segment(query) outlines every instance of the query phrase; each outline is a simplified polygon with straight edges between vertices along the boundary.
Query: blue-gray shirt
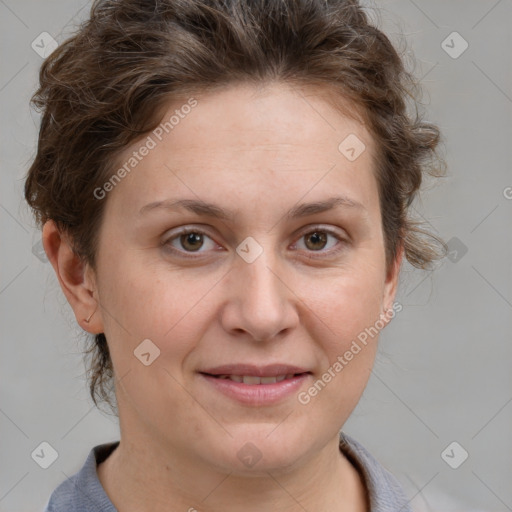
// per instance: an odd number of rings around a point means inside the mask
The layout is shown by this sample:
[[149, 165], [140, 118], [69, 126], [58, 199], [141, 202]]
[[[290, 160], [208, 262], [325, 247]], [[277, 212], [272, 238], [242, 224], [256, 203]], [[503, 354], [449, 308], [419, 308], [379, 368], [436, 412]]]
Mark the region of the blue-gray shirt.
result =
[[[44, 512], [118, 512], [110, 500], [97, 476], [97, 464], [105, 460], [119, 444], [118, 441], [96, 446], [90, 452], [82, 468], [75, 474], [60, 484], [51, 495]], [[370, 512], [412, 512], [409, 503], [400, 485], [394, 476], [387, 470], [356, 440], [340, 431], [340, 449], [358, 470], [362, 477], [369, 494], [370, 504]]]

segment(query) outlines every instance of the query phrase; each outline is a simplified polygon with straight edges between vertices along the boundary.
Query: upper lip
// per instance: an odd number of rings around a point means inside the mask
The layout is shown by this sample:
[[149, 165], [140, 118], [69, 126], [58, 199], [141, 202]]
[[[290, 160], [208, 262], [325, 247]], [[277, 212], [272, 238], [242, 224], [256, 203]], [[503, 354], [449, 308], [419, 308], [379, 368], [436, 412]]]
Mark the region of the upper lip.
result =
[[305, 373], [309, 373], [309, 370], [301, 367], [284, 364], [274, 364], [263, 366], [257, 366], [249, 364], [229, 364], [227, 365], [218, 366], [200, 371], [200, 373], [204, 373], [212, 375], [227, 375], [248, 376], [271, 377], [282, 375]]

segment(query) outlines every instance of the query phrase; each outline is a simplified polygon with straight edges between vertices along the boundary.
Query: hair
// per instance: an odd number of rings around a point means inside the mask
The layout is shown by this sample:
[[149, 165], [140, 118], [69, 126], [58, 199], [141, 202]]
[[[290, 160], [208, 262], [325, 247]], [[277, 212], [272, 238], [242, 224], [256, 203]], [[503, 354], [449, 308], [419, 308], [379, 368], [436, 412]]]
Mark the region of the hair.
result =
[[[263, 85], [276, 82], [302, 87], [323, 87], [336, 108], [348, 115], [358, 114], [376, 142], [374, 169], [378, 185], [387, 270], [391, 268], [402, 245], [407, 262], [418, 268], [427, 269], [433, 261], [446, 255], [446, 244], [411, 216], [410, 208], [426, 173], [438, 177], [444, 175], [445, 163], [436, 150], [441, 140], [440, 129], [424, 120], [418, 111], [420, 86], [387, 36], [371, 23], [365, 9], [355, 0], [97, 0], [92, 4], [90, 17], [42, 63], [39, 76], [39, 86], [30, 103], [42, 113], [36, 154], [25, 180], [25, 197], [40, 228], [51, 218], [61, 232], [69, 235], [75, 254], [94, 269], [99, 227], [106, 200], [98, 200], [93, 191], [106, 182], [121, 150], [158, 126], [163, 108], [171, 101], [194, 94], [206, 93], [237, 84]], [[114, 374], [106, 337], [101, 333], [91, 337], [89, 372], [89, 390], [94, 403], [105, 401], [116, 411], [111, 387]], [[347, 103], [354, 107], [350, 113], [344, 107]], [[416, 113], [408, 112], [411, 103]]]

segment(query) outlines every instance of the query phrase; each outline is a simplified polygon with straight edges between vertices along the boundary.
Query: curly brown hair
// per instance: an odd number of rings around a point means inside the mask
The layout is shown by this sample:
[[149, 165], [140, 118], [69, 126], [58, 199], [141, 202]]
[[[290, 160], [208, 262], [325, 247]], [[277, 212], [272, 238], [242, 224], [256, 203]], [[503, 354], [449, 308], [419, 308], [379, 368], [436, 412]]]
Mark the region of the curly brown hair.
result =
[[[105, 204], [92, 193], [109, 178], [119, 151], [159, 125], [162, 108], [171, 101], [195, 93], [205, 93], [237, 83], [263, 84], [275, 81], [301, 86], [322, 86], [330, 90], [332, 105], [343, 112], [342, 101], [348, 99], [376, 141], [375, 173], [378, 184], [386, 254], [386, 266], [390, 269], [402, 244], [406, 258], [413, 266], [425, 269], [446, 254], [445, 242], [411, 218], [410, 207], [420, 188], [424, 173], [442, 177], [446, 163], [436, 152], [442, 136], [436, 126], [423, 120], [418, 111], [420, 86], [387, 36], [372, 24], [365, 9], [355, 0], [107, 0], [94, 2], [88, 19], [43, 62], [39, 76], [40, 84], [31, 102], [42, 113], [37, 152], [26, 178], [25, 197], [40, 227], [51, 218], [60, 230], [70, 236], [75, 253], [94, 269], [98, 230]], [[95, 404], [105, 400], [117, 414], [112, 391], [113, 369], [105, 334], [90, 336], [91, 345], [85, 353], [92, 356], [88, 366], [90, 394]], [[415, 107], [414, 115], [408, 111], [409, 105]]]

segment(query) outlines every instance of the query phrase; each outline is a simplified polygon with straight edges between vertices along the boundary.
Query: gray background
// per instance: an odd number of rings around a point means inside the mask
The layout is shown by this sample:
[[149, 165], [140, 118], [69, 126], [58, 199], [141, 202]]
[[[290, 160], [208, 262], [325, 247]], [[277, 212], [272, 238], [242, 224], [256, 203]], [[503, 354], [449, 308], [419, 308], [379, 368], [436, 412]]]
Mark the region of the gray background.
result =
[[[381, 9], [381, 28], [397, 43], [403, 31], [408, 49], [416, 58], [416, 74], [422, 78], [428, 119], [439, 125], [445, 137], [448, 176], [426, 190], [414, 207], [453, 248], [468, 248], [443, 260], [435, 272], [419, 271], [405, 264], [397, 298], [405, 307], [381, 335], [379, 356], [365, 394], [344, 428], [400, 479], [415, 511], [458, 510], [512, 511], [512, 374], [510, 367], [512, 356], [512, 198], [512, 155], [512, 1], [440, 1], [400, 0], [387, 2], [365, 2]], [[39, 118], [28, 106], [42, 59], [30, 46], [43, 30], [61, 42], [88, 12], [89, 3], [68, 0], [34, 1], [0, 0], [1, 53], [0, 98], [2, 126], [0, 142], [1, 167], [0, 208], [1, 244], [0, 287], [0, 322], [2, 338], [0, 420], [2, 469], [0, 487], [0, 512], [42, 510], [53, 488], [79, 469], [92, 446], [118, 439], [117, 420], [97, 410], [88, 396], [81, 353], [82, 337], [49, 264], [31, 252], [40, 236], [22, 199], [23, 177], [34, 154]], [[41, 441], [50, 442], [60, 456], [47, 470], [40, 468], [30, 456]], [[470, 454], [458, 469], [451, 469], [440, 454], [454, 440]], [[440, 44], [455, 30], [470, 44], [459, 58], [449, 56]]]

